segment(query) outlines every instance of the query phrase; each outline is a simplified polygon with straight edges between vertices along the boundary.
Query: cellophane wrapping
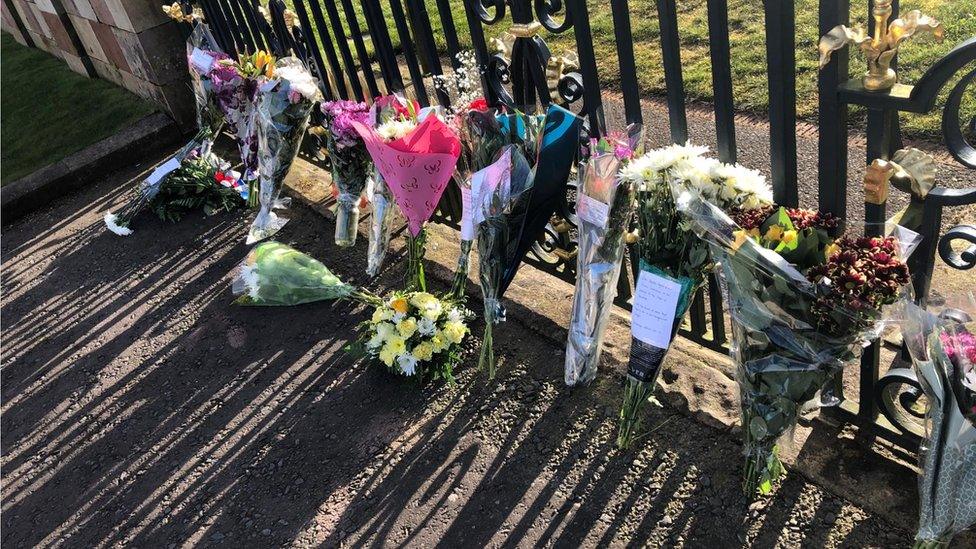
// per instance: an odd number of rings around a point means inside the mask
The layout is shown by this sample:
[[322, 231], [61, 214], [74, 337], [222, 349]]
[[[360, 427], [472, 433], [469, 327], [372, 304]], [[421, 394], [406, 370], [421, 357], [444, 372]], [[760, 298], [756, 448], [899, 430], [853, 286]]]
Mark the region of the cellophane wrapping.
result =
[[576, 212], [578, 220], [578, 248], [576, 285], [568, 334], [565, 363], [565, 383], [570, 386], [588, 383], [596, 377], [606, 325], [615, 296], [625, 249], [624, 238], [633, 215], [635, 190], [630, 183], [617, 177], [617, 171], [624, 160], [611, 153], [593, 154], [580, 169]]
[[355, 288], [343, 282], [322, 263], [307, 255], [284, 244], [268, 241], [259, 244], [252, 250], [239, 268], [232, 284], [232, 291], [239, 296], [236, 303], [248, 305], [287, 306], [320, 301], [354, 297], [357, 293]]
[[[732, 329], [730, 354], [736, 366], [736, 379], [739, 385], [745, 459], [744, 486], [746, 494], [769, 493], [773, 482], [785, 472], [778, 457], [778, 446], [791, 440], [801, 407], [811, 402], [845, 365], [860, 355], [862, 348], [879, 335], [892, 319], [881, 314], [867, 320], [863, 310], [848, 309], [841, 300], [831, 299], [826, 309], [824, 299], [830, 296], [829, 288], [822, 284], [814, 284], [780, 255], [740, 235], [744, 233], [727, 214], [692, 191], [683, 190], [676, 197], [676, 208], [692, 223], [695, 230], [710, 246], [713, 259], [720, 265], [720, 279], [726, 294]], [[899, 256], [903, 261], [918, 243], [918, 234], [894, 226], [890, 232], [898, 237]], [[830, 316], [835, 326], [844, 328], [834, 335], [817, 328], [817, 314]]]
[[385, 180], [378, 171], [374, 170], [372, 181], [372, 188], [369, 192], [372, 206], [372, 217], [370, 223], [370, 229], [367, 256], [367, 276], [376, 276], [380, 271], [388, 251], [392, 235], [396, 209], [396, 201]]
[[513, 145], [502, 147], [498, 160], [474, 176], [480, 179], [479, 192], [474, 204], [479, 256], [479, 277], [484, 303], [485, 335], [479, 365], [488, 369], [490, 378], [495, 375], [495, 362], [492, 331], [493, 325], [504, 320], [504, 310], [500, 302], [500, 289], [505, 271], [508, 246], [514, 236], [510, 233], [511, 221], [509, 217], [518, 202], [531, 188], [531, 168], [519, 148]]
[[271, 237], [289, 221], [277, 215], [273, 210], [287, 206], [287, 200], [279, 199], [282, 183], [298, 153], [307, 128], [310, 114], [318, 94], [313, 78], [296, 58], [287, 58], [278, 61], [277, 72], [278, 80], [269, 82], [259, 95], [257, 123], [259, 148], [260, 193], [259, 197], [260, 209], [250, 229], [247, 240], [249, 244]]
[[937, 315], [906, 300], [902, 333], [920, 383], [927, 399], [926, 434], [920, 447], [919, 462], [921, 473], [919, 480], [919, 527], [915, 543], [916, 548], [947, 547], [954, 535], [976, 523], [976, 295], [970, 294], [958, 297]]

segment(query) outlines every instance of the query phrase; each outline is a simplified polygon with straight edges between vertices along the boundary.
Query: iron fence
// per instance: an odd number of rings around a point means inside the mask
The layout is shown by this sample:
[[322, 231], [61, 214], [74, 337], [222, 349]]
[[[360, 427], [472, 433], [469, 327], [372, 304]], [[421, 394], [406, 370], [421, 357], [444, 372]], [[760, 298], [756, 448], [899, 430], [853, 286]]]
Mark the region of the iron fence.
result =
[[[255, 0], [198, 0], [206, 18], [222, 46], [232, 53], [268, 49], [279, 55], [294, 52], [319, 79], [325, 98], [360, 100], [408, 88], [421, 103], [449, 104], [448, 94], [425, 85], [445, 69], [425, 0], [382, 0], [350, 0], [293, 0], [291, 9], [281, 0], [270, 0], [267, 11]], [[585, 133], [596, 136], [607, 130], [601, 83], [586, 0], [462, 0], [466, 26], [489, 103], [519, 107], [559, 103], [586, 116]], [[846, 220], [848, 211], [848, 112], [851, 105], [867, 108], [866, 163], [889, 156], [901, 146], [898, 112], [925, 113], [941, 107], [945, 145], [958, 163], [976, 170], [976, 149], [966, 140], [976, 134], [976, 117], [966, 124], [960, 118], [960, 98], [976, 81], [976, 41], [976, 37], [960, 44], [928, 70], [914, 86], [899, 85], [887, 92], [869, 91], [850, 77], [846, 47], [838, 52], [819, 74], [819, 208]], [[795, 17], [793, 1], [764, 0], [765, 36], [769, 99], [769, 143], [771, 179], [777, 203], [798, 206]], [[880, 343], [867, 348], [860, 363], [858, 400], [847, 399], [839, 382], [834, 393], [842, 401], [832, 412], [835, 417], [856, 424], [864, 434], [878, 436], [912, 450], [917, 444], [921, 389], [911, 369], [895, 367], [881, 377]], [[934, 189], [924, 200], [924, 217], [918, 228], [924, 242], [910, 261], [918, 300], [927, 298], [937, 251], [952, 268], [969, 269], [976, 265], [976, 226], [962, 225], [941, 233], [943, 208], [976, 203], [976, 189]], [[708, 38], [718, 158], [725, 162], [736, 162], [736, 139], [727, 0], [707, 0]], [[655, 0], [661, 42], [659, 54], [663, 65], [671, 142], [684, 143], [689, 135], [675, 0]], [[643, 122], [628, 0], [610, 0], [616, 53], [626, 124]], [[569, 200], [539, 238], [529, 262], [571, 282], [575, 274], [574, 212]], [[705, 291], [696, 296], [681, 334], [712, 349], [727, 351], [722, 296], [714, 276]], [[434, 0], [447, 61], [455, 69], [461, 46], [450, 0]], [[820, 35], [850, 19], [850, 0], [819, 0]], [[456, 189], [446, 192], [436, 216], [440, 222], [457, 225], [460, 215], [460, 196]], [[573, 32], [575, 60], [552, 53], [543, 36]], [[503, 25], [514, 39], [503, 52], [494, 50], [486, 38], [485, 29]], [[885, 205], [864, 204], [866, 230], [885, 219]], [[619, 302], [626, 307], [632, 283], [622, 275]], [[959, 73], [944, 105], [935, 105], [940, 91]], [[881, 4], [898, 14], [898, 0], [876, 0]], [[865, 16], [878, 7], [870, 1]], [[398, 36], [396, 48], [390, 32]]]

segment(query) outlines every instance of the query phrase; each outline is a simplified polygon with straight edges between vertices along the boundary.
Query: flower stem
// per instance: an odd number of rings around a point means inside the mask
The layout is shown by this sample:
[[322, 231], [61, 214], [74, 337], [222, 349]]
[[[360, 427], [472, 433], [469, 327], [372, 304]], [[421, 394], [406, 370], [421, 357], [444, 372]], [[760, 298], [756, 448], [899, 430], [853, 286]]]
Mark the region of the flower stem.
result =
[[469, 269], [469, 260], [473, 242], [472, 240], [462, 240], [460, 244], [460, 254], [458, 260], [458, 264], [455, 273], [452, 288], [449, 294], [450, 298], [455, 301], [463, 301], [465, 296], [465, 290], [467, 285]]
[[626, 383], [623, 406], [621, 410], [617, 442], [618, 449], [628, 449], [637, 438], [641, 423], [641, 412], [645, 403], [652, 394], [654, 386], [654, 382], [642, 382], [628, 375]]
[[407, 235], [408, 245], [407, 288], [413, 291], [419, 291], [426, 292], [426, 283], [423, 262], [425, 252], [426, 230], [422, 228], [417, 236]]

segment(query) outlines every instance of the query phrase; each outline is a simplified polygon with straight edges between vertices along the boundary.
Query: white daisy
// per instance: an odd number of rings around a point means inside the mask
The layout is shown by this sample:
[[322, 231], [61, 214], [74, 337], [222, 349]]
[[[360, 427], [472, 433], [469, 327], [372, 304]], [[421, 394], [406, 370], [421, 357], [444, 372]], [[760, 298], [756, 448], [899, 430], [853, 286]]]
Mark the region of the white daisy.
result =
[[104, 215], [104, 221], [107, 228], [116, 235], [125, 236], [131, 235], [133, 231], [128, 227], [118, 224], [118, 216], [110, 212]]

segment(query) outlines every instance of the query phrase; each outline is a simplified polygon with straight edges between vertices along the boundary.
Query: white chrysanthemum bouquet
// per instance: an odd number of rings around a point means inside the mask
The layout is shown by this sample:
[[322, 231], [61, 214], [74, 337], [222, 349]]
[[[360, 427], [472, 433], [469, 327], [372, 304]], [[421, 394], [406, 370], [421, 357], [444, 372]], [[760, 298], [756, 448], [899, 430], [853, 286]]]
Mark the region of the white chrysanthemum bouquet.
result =
[[426, 292], [402, 292], [395, 292], [376, 305], [371, 319], [359, 325], [362, 335], [359, 342], [364, 346], [366, 355], [380, 361], [393, 372], [405, 376], [416, 376], [421, 379], [442, 379], [453, 381], [453, 369], [461, 360], [461, 343], [470, 332], [466, 322], [471, 315], [464, 307], [454, 302]]

